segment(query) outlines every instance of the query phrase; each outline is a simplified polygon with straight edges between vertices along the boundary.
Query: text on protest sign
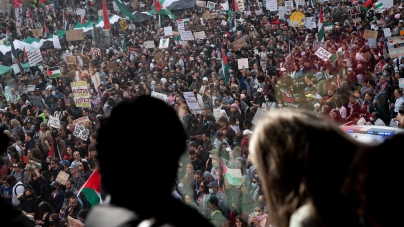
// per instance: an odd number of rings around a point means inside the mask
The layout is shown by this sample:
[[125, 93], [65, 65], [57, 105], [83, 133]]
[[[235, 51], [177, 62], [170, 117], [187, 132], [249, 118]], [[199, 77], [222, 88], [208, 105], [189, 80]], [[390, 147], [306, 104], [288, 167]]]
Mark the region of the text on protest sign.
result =
[[87, 118], [89, 117], [82, 117], [80, 118], [79, 118], [73, 121], [74, 126], [75, 125], [79, 125], [84, 126], [85, 122], [90, 119]]
[[388, 50], [389, 52], [390, 59], [391, 58], [396, 58], [404, 56], [404, 47], [399, 47], [401, 48], [392, 48]]
[[60, 122], [59, 118], [51, 116], [49, 116], [49, 125], [53, 128], [60, 128]]
[[169, 44], [169, 38], [165, 39], [160, 39], [159, 48], [162, 49], [168, 48]]
[[241, 38], [243, 39], [239, 39], [231, 43], [233, 45], [233, 49], [238, 50], [239, 50], [243, 47], [247, 46], [248, 44], [245, 39], [246, 38]]
[[196, 113], [201, 114], [202, 112], [197, 100], [193, 92], [183, 92], [184, 98], [187, 103], [190, 110], [192, 114]]
[[60, 171], [58, 175], [57, 176], [56, 181], [63, 185], [65, 185], [67, 181], [69, 178], [69, 174], [65, 173], [64, 171]]
[[213, 116], [215, 117], [216, 121], [218, 121], [220, 117], [220, 115], [221, 109], [213, 109]]
[[238, 62], [238, 69], [248, 69], [249, 67], [248, 62], [248, 58], [240, 58], [242, 59], [238, 59], [237, 64]]
[[145, 48], [150, 49], [151, 48], [155, 48], [155, 46], [154, 41], [145, 41], [144, 44]]
[[73, 95], [75, 101], [76, 107], [91, 107], [90, 98], [90, 96], [88, 90], [86, 81], [79, 81], [77, 82], [71, 82], [71, 86]]
[[172, 27], [170, 26], [166, 26], [168, 27], [164, 27], [164, 35], [167, 36], [173, 35]]
[[378, 33], [377, 31], [369, 30], [365, 29], [364, 31], [363, 38], [372, 38], [377, 39]]
[[194, 32], [194, 34], [193, 34], [195, 39], [204, 39], [206, 37], [205, 32], [206, 31], [201, 31], [199, 32]]
[[66, 33], [66, 40], [69, 41], [73, 41], [84, 40], [85, 38], [84, 39], [84, 34], [83, 29], [77, 29], [75, 30], [67, 30]]
[[330, 58], [332, 54], [325, 50], [325, 49], [321, 47], [315, 52], [315, 56], [316, 55], [321, 59], [324, 61], [326, 61]]
[[36, 96], [28, 95], [29, 101], [31, 102], [32, 106], [35, 106], [39, 108], [39, 109], [43, 109], [45, 107], [42, 101], [42, 97], [38, 96]]
[[43, 61], [42, 55], [39, 48], [31, 52], [27, 52], [27, 56], [30, 64], [31, 66], [35, 66], [38, 63]]
[[298, 107], [296, 103], [293, 95], [293, 91], [289, 88], [287, 88], [281, 87], [280, 89], [281, 97], [285, 106], [290, 107], [298, 108], [296, 107]]
[[168, 100], [168, 99], [167, 95], [160, 93], [152, 91], [151, 93], [151, 97], [153, 97], [161, 100], [165, 102], [169, 101]]
[[192, 31], [182, 31], [182, 32], [180, 31], [181, 40], [185, 41], [194, 40], [194, 35], [193, 37]]
[[88, 139], [89, 134], [89, 130], [83, 126], [79, 125], [75, 125], [75, 129], [73, 133], [74, 136], [79, 138], [85, 141]]

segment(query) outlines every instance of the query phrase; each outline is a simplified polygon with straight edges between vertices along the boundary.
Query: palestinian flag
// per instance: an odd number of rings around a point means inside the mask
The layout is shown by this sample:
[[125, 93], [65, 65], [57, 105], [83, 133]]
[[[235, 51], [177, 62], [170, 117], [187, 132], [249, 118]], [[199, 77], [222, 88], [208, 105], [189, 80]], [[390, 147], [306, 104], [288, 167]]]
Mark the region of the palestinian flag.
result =
[[193, 8], [196, 4], [196, 0], [160, 0], [160, 2], [159, 2], [162, 6], [164, 8], [170, 10], [178, 10], [182, 9]]
[[154, 5], [152, 6], [152, 10], [148, 13], [152, 14], [156, 14], [165, 15], [169, 16], [172, 20], [175, 20], [175, 15], [173, 14], [161, 4], [158, 0], [154, 0]]
[[54, 67], [52, 68], [48, 68], [48, 75], [50, 78], [54, 78], [62, 76], [61, 75], [60, 68], [58, 67]]
[[107, 11], [106, 0], [102, 0], [102, 12], [104, 20], [104, 29], [111, 29], [108, 13]]
[[131, 14], [136, 18], [135, 22], [142, 22], [147, 20], [151, 18], [153, 15], [148, 12], [140, 12], [136, 11]]
[[225, 173], [225, 178], [228, 182], [229, 184], [234, 185], [241, 185], [242, 183], [242, 177], [241, 170], [239, 169], [230, 169], [220, 157], [218, 160], [222, 168], [224, 175]]
[[83, 186], [81, 188], [78, 193], [78, 194], [83, 193], [87, 201], [93, 206], [100, 204], [102, 204], [101, 193], [101, 177], [100, 173], [98, 169], [96, 169], [90, 176]]
[[136, 20], [136, 18], [134, 16], [126, 6], [126, 5], [119, 0], [114, 0], [119, 9], [122, 14], [126, 16], [130, 19], [132, 20]]
[[223, 47], [221, 51], [222, 53], [222, 68], [225, 82], [226, 86], [228, 83], [228, 79], [229, 79], [227, 75], [227, 73], [230, 67], [228, 63], [227, 57], [225, 52]]
[[320, 7], [319, 19], [318, 28], [318, 42], [322, 42], [324, 41], [325, 31], [324, 26], [323, 22], [324, 24], [324, 19], [322, 7]]
[[369, 8], [372, 6], [373, 2], [373, 0], [369, 0], [365, 2], [361, 7], [362, 10], [366, 12], [368, 9]]

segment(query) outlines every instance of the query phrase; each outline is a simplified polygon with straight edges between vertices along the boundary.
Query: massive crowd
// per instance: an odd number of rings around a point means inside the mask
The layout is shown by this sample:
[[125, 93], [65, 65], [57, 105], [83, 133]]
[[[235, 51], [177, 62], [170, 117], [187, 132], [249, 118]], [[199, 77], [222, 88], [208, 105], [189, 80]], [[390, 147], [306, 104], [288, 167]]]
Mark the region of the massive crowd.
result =
[[[292, 9], [280, 17], [279, 11], [270, 11], [266, 1], [245, 1], [245, 11], [234, 10], [234, 2], [229, 2], [229, 11], [219, 2], [213, 1], [215, 6], [171, 10], [176, 19], [161, 14], [140, 23], [125, 19], [125, 15], [115, 9], [112, 1], [107, 1], [108, 13], [122, 18], [111, 26], [111, 42], [104, 47], [93, 41], [87, 31], [85, 40], [67, 41], [64, 35], [59, 36], [61, 48], [41, 48], [42, 62], [35, 66], [24, 67], [16, 74], [9, 53], [0, 53], [1, 66], [13, 68], [2, 72], [0, 88], [0, 111], [1, 123], [10, 139], [7, 155], [0, 159], [1, 196], [22, 211], [32, 226], [64, 226], [70, 216], [84, 223], [87, 213], [93, 205], [78, 191], [97, 167], [96, 158], [97, 131], [101, 119], [107, 117], [118, 103], [144, 95], [161, 96], [177, 113], [185, 128], [189, 148], [181, 160], [173, 196], [187, 204], [218, 226], [273, 226], [261, 187], [261, 179], [251, 162], [248, 146], [256, 122], [254, 118], [257, 112], [286, 108], [299, 108], [311, 111], [325, 121], [332, 121], [340, 125], [368, 125], [404, 127], [404, 97], [400, 79], [404, 77], [404, 62], [400, 54], [400, 41], [388, 41], [388, 37], [400, 36], [403, 32], [403, 8], [401, 2], [380, 8], [369, 2], [300, 1], [292, 2]], [[35, 0], [21, 15], [0, 14], [0, 37], [4, 46], [16, 40], [43, 39], [74, 27], [83, 20], [76, 12], [84, 7], [80, 1], [60, 1], [44, 13]], [[71, 83], [85, 81], [89, 95], [89, 107], [77, 107]], [[312, 29], [288, 23], [296, 12], [315, 19], [317, 26]], [[179, 34], [178, 22], [187, 21], [184, 31], [205, 32], [205, 38], [184, 41]], [[144, 1], [139, 4], [123, 1], [130, 11], [147, 12], [153, 5], [153, 1]], [[29, 62], [25, 49], [16, 47], [16, 57], [22, 66]], [[36, 23], [46, 24], [47, 35], [33, 35]], [[324, 40], [319, 41], [318, 25], [323, 16], [325, 31]], [[328, 51], [332, 57], [323, 58], [315, 54], [320, 47]], [[191, 100], [183, 93], [192, 92], [199, 108], [190, 107]], [[62, 171], [70, 176], [64, 184], [55, 180]], [[49, 68], [60, 67], [60, 77], [52, 77]], [[377, 31], [377, 38], [363, 38], [368, 30]], [[85, 138], [75, 134], [78, 124], [87, 133]], [[168, 48], [159, 48], [160, 39], [169, 38]], [[166, 36], [163, 27], [172, 27], [173, 35]], [[51, 127], [50, 120], [58, 118], [59, 128]], [[76, 63], [67, 62], [66, 56], [79, 57]], [[146, 41], [153, 41], [155, 48], [145, 48]], [[101, 56], [94, 54], [93, 48], [101, 48]], [[278, 1], [278, 7], [285, 8], [285, 1]], [[228, 169], [237, 170], [234, 176]]]

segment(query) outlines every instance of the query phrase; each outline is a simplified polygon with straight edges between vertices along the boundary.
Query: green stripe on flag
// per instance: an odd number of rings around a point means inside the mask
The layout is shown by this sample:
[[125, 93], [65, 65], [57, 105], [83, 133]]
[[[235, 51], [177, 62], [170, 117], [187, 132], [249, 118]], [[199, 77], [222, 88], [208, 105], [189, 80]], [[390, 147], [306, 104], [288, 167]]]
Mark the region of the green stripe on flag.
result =
[[134, 16], [126, 6], [119, 0], [114, 0], [119, 9], [122, 14], [126, 16], [130, 19], [132, 20], [136, 20], [136, 18]]
[[241, 185], [242, 183], [242, 178], [239, 178], [231, 176], [229, 173], [226, 173], [225, 176], [226, 179], [228, 180], [229, 184], [234, 185]]
[[81, 192], [83, 193], [87, 201], [93, 206], [100, 204], [100, 198], [97, 192], [94, 190], [90, 188], [82, 188]]

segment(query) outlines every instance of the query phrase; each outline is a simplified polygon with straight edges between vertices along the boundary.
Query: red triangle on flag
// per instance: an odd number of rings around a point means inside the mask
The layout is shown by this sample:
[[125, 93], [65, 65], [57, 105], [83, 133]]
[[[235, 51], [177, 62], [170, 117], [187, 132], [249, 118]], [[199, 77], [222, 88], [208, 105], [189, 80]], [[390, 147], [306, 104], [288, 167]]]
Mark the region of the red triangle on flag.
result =
[[82, 24], [84, 25], [86, 23], [85, 18], [86, 17], [82, 16], [81, 21]]
[[26, 58], [27, 58], [27, 53], [25, 48], [24, 46], [23, 53], [23, 57]]
[[49, 33], [49, 29], [47, 28], [46, 23], [44, 23], [45, 33]]
[[48, 73], [48, 77], [51, 78], [52, 74], [52, 72], [49, 68], [47, 71]]
[[106, 0], [102, 0], [102, 10], [104, 21], [104, 29], [111, 29], [110, 23], [107, 10]]
[[160, 3], [159, 1], [155, 0], [154, 1], [154, 2], [156, 13], [158, 13], [163, 7]]

